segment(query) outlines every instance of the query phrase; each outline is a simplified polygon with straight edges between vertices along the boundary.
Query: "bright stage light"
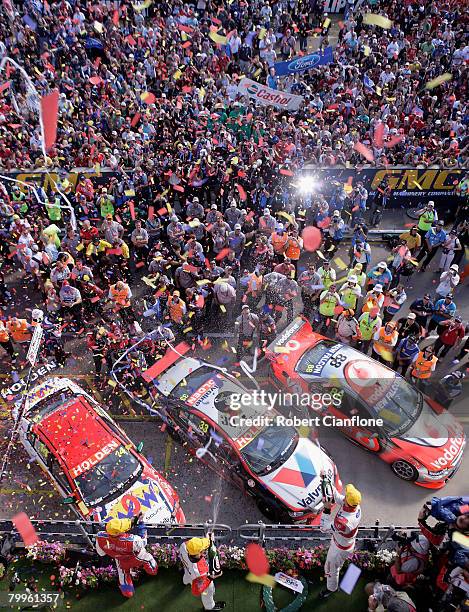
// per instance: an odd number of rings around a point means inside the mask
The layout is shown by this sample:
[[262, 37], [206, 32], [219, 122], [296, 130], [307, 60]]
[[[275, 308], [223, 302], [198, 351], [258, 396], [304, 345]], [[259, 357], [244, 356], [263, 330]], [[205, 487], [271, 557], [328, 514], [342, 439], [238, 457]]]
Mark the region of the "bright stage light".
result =
[[315, 191], [317, 184], [316, 179], [311, 176], [304, 176], [299, 178], [297, 185], [298, 190], [302, 195], [306, 195]]

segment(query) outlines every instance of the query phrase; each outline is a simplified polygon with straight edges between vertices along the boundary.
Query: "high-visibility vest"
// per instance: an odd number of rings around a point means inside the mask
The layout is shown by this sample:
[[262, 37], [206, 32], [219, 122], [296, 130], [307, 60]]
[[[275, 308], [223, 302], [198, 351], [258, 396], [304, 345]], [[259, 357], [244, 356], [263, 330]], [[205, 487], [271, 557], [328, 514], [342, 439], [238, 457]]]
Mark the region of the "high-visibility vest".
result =
[[431, 360], [425, 359], [423, 355], [423, 351], [420, 351], [414, 364], [412, 372], [412, 376], [419, 379], [428, 379], [431, 375], [433, 367], [439, 359], [434, 355]]
[[262, 291], [262, 287], [263, 277], [262, 275], [256, 275], [255, 273], [251, 273], [248, 280], [247, 287], [247, 293], [254, 296], [260, 295]]
[[26, 319], [19, 319], [16, 321], [11, 320], [7, 322], [7, 329], [13, 341], [18, 342], [25, 342], [31, 340], [31, 335], [28, 329], [28, 324]]
[[325, 316], [332, 317], [334, 314], [335, 307], [337, 306], [337, 299], [333, 296], [328, 296], [325, 301], [321, 302], [320, 305], [319, 310], [320, 314], [324, 315]]
[[9, 339], [9, 334], [7, 328], [6, 328], [4, 323], [0, 321], [0, 342], [2, 342], [3, 343], [8, 341]]
[[[384, 325], [379, 331], [378, 340], [374, 340], [373, 346], [374, 350], [380, 355], [380, 346], [387, 345], [392, 350], [392, 341], [399, 335], [395, 329], [390, 333], [386, 333]], [[384, 357], [387, 361], [391, 361], [391, 360]]]
[[418, 223], [418, 229], [422, 231], [428, 231], [431, 227], [435, 217], [435, 213], [432, 211], [427, 211], [420, 215]]
[[362, 309], [362, 313], [365, 313], [370, 312], [375, 309], [380, 309], [380, 304], [378, 300], [378, 296], [381, 298], [382, 294], [378, 294], [377, 296], [371, 295], [371, 294], [366, 296], [366, 300], [363, 305]]
[[116, 285], [112, 285], [110, 288], [111, 294], [113, 301], [122, 306], [126, 307], [130, 306], [130, 302], [128, 298], [128, 286], [125, 285], [123, 289], [119, 290], [116, 287]]
[[369, 340], [373, 337], [375, 325], [376, 325], [377, 318], [371, 319], [370, 313], [366, 311], [365, 316], [359, 323], [360, 332], [363, 340]]
[[58, 221], [60, 220], [62, 216], [58, 198], [55, 198], [54, 203], [48, 203], [46, 204], [46, 208], [48, 216], [51, 221]]
[[334, 281], [332, 277], [331, 271], [325, 270], [323, 269], [322, 273], [320, 273], [321, 279], [324, 286], [327, 289], [332, 285]]
[[279, 235], [276, 231], [272, 235], [272, 243], [273, 249], [276, 254], [281, 254], [284, 252], [288, 238], [288, 235], [284, 232], [283, 235]]
[[105, 218], [109, 214], [114, 215], [114, 207], [112, 201], [111, 201], [106, 197], [101, 197], [100, 200], [100, 213], [103, 218]]
[[287, 257], [296, 262], [300, 257], [301, 252], [300, 243], [298, 239], [291, 236], [288, 240], [285, 255]]
[[181, 323], [184, 315], [184, 302], [179, 299], [175, 304], [171, 298], [168, 302], [169, 315], [171, 320], [177, 323]]

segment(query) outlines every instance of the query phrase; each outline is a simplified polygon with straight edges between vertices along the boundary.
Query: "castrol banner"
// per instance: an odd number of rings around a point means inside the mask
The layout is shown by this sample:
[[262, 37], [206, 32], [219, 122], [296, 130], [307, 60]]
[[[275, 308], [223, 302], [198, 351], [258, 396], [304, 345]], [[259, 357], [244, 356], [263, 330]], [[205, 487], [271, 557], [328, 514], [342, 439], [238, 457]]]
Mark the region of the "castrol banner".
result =
[[294, 111], [298, 110], [304, 98], [301, 96], [295, 95], [285, 92], [272, 89], [247, 78], [243, 78], [238, 85], [239, 94], [248, 96], [256, 100], [259, 104], [267, 106], [275, 106], [284, 110], [289, 110]]

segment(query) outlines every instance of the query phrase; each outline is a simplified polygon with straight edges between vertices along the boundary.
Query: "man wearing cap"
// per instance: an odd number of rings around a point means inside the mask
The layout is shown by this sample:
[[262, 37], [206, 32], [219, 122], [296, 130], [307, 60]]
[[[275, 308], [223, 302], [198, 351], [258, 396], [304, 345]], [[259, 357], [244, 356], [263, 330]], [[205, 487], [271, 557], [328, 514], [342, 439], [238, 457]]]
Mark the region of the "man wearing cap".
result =
[[392, 280], [392, 273], [388, 268], [386, 262], [382, 261], [375, 266], [367, 273], [368, 283], [368, 289], [378, 284], [385, 288], [389, 287]]
[[383, 288], [381, 284], [376, 284], [365, 296], [363, 302], [362, 309], [362, 313], [370, 312], [376, 309], [379, 313], [384, 304], [385, 297], [383, 292]]
[[141, 521], [143, 516], [139, 515], [133, 519], [121, 519], [113, 518], [106, 523], [106, 530], [98, 533], [96, 537], [96, 550], [101, 557], [107, 555], [115, 559], [118, 575], [119, 587], [123, 596], [129, 598], [134, 595], [135, 590], [132, 580], [132, 569], [143, 568], [147, 574], [155, 576], [158, 571], [158, 566], [153, 556], [146, 550], [147, 538], [146, 526]]
[[450, 293], [453, 293], [454, 290], [458, 285], [460, 281], [459, 268], [457, 264], [452, 264], [448, 271], [443, 271], [440, 277], [440, 281], [436, 289], [436, 292], [438, 296], [443, 298]]
[[458, 346], [464, 337], [465, 333], [465, 328], [459, 315], [458, 315], [452, 320], [443, 321], [438, 328], [438, 337], [434, 346], [434, 352], [437, 357], [444, 358], [451, 348]]
[[226, 211], [225, 214], [226, 223], [227, 222], [232, 230], [235, 228], [235, 225], [240, 224], [243, 216], [242, 210], [238, 209], [236, 202], [233, 199], [230, 206]]
[[418, 339], [421, 335], [421, 330], [420, 326], [416, 321], [416, 317], [415, 313], [411, 312], [406, 316], [398, 319], [397, 324], [398, 338], [398, 342], [407, 337], [411, 335], [415, 336]]
[[449, 292], [445, 297], [440, 299], [435, 302], [434, 309], [432, 316], [428, 325], [428, 332], [430, 332], [441, 325], [443, 321], [451, 320], [454, 317], [456, 309], [456, 305], [453, 300], [453, 295]]
[[326, 289], [320, 294], [319, 317], [318, 326], [316, 330], [318, 332], [324, 328], [327, 330], [329, 324], [334, 317], [335, 309], [340, 303], [340, 297], [336, 290], [336, 284], [331, 284], [328, 289]]
[[413, 362], [413, 367], [411, 373], [412, 380], [419, 389], [424, 390], [424, 386], [426, 382], [430, 377], [433, 371], [435, 370], [438, 359], [434, 353], [434, 350], [432, 346], [428, 346], [420, 351]]
[[320, 294], [323, 287], [319, 273], [316, 270], [316, 266], [312, 263], [307, 263], [307, 269], [302, 272], [301, 273], [298, 279], [298, 283], [301, 288], [301, 292], [304, 310], [303, 311], [303, 315], [307, 318], [309, 318], [313, 311], [315, 303], [319, 297]]
[[317, 271], [321, 279], [321, 281], [325, 289], [328, 289], [336, 280], [336, 272], [331, 266], [330, 260], [324, 260], [323, 265], [319, 267]]
[[195, 219], [193, 218], [203, 219], [205, 214], [203, 206], [201, 205], [197, 196], [194, 196], [187, 206], [186, 211], [186, 217], [189, 219]]
[[405, 241], [407, 246], [410, 251], [412, 255], [421, 247], [422, 238], [418, 232], [417, 226], [413, 226], [410, 230], [399, 235], [399, 239]]
[[102, 218], [106, 218], [109, 213], [112, 217], [114, 214], [114, 203], [115, 199], [113, 195], [108, 194], [108, 191], [106, 187], [102, 187], [101, 194], [98, 198], [96, 203], [100, 209], [100, 213]]
[[235, 254], [236, 258], [241, 259], [244, 249], [246, 242], [246, 238], [245, 234], [241, 232], [241, 225], [237, 222], [234, 227], [234, 231], [229, 232], [228, 237], [228, 246]]
[[462, 246], [457, 234], [458, 233], [456, 228], [452, 228], [450, 232], [444, 243], [442, 245], [442, 252], [439, 264], [439, 272], [448, 271], [453, 260], [456, 251], [462, 251]]
[[103, 235], [105, 241], [113, 244], [115, 240], [119, 238], [122, 239], [124, 234], [124, 229], [122, 225], [116, 221], [113, 220], [112, 214], [107, 214], [105, 219], [102, 224], [100, 230]]
[[276, 225], [276, 220], [271, 214], [269, 209], [265, 207], [263, 215], [259, 219], [259, 232], [269, 238], [275, 229]]
[[427, 205], [423, 208], [416, 212], [419, 217], [418, 226], [418, 231], [422, 239], [424, 238], [425, 234], [429, 231], [433, 223], [438, 219], [437, 214], [435, 210], [433, 201], [429, 201]]
[[426, 330], [428, 319], [432, 314], [434, 310], [434, 305], [431, 299], [430, 294], [426, 293], [423, 297], [418, 299], [414, 300], [410, 306], [410, 311], [416, 314], [416, 322], [422, 327]]
[[275, 257], [276, 257], [277, 261], [282, 261], [287, 245], [288, 239], [288, 235], [285, 230], [283, 224], [278, 224], [276, 229], [271, 235], [268, 242], [272, 245]]
[[259, 328], [259, 317], [250, 311], [250, 307], [246, 304], [243, 304], [240, 316], [235, 320], [235, 331], [237, 338], [236, 354], [240, 357], [243, 353], [243, 349], [246, 343], [253, 345], [255, 336], [258, 334]]
[[444, 229], [444, 222], [440, 220], [436, 222], [436, 226], [432, 226], [425, 234], [422, 246], [416, 258], [419, 263], [423, 260], [420, 271], [424, 271], [437, 252], [439, 246], [443, 244], [447, 239], [447, 235]]
[[398, 372], [400, 367], [402, 376], [405, 376], [409, 367], [417, 357], [419, 352], [418, 339], [415, 335], [410, 335], [403, 338], [397, 345], [393, 367]]
[[341, 298], [341, 305], [347, 308], [351, 308], [354, 310], [356, 310], [358, 300], [361, 296], [361, 289], [357, 281], [357, 276], [353, 274], [350, 274], [345, 282], [339, 290], [339, 294]]
[[394, 359], [394, 347], [396, 346], [398, 339], [398, 333], [396, 330], [396, 324], [394, 321], [390, 321], [382, 326], [376, 333], [375, 331], [373, 346], [373, 357], [382, 363], [389, 365], [393, 363]]
[[332, 503], [325, 501], [320, 526], [322, 532], [332, 531], [331, 543], [329, 547], [325, 564], [325, 574], [328, 586], [320, 592], [319, 597], [323, 599], [328, 597], [338, 590], [339, 573], [344, 563], [354, 551], [357, 532], [361, 517], [361, 493], [351, 484], [347, 484], [345, 488], [345, 495], [340, 494], [334, 487], [334, 501], [339, 507], [333, 521], [331, 516]]
[[346, 344], [351, 344], [353, 340], [357, 338], [359, 334], [359, 325], [357, 320], [355, 317], [355, 312], [351, 307], [343, 311], [339, 316], [337, 320], [336, 337], [337, 341]]
[[187, 585], [191, 584], [192, 593], [195, 597], [200, 596], [204, 610], [209, 610], [218, 611], [224, 609], [226, 605], [224, 601], [217, 602], [214, 600], [215, 590], [214, 579], [220, 576], [221, 572], [214, 574], [210, 574], [209, 566], [205, 557], [211, 545], [211, 539], [207, 537], [202, 538], [194, 537], [187, 541], [182, 543], [179, 549], [179, 555], [184, 568], [183, 583]]

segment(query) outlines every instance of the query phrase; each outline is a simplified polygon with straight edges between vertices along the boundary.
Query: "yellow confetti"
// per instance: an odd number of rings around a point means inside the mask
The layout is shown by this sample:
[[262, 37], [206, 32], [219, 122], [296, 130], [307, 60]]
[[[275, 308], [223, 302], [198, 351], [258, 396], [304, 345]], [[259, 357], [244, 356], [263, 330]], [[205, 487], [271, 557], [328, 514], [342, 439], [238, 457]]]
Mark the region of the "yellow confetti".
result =
[[418, 183], [416, 182], [418, 181], [413, 180], [415, 181], [412, 181], [414, 185], [416, 185], [420, 191], [424, 191], [423, 190], [420, 184]]
[[178, 70], [175, 71], [173, 75], [173, 79], [178, 80], [182, 75], [182, 71], [178, 69]]
[[429, 90], [433, 89], [445, 82], [449, 81], [453, 78], [451, 73], [444, 73], [426, 83], [425, 88]]
[[104, 28], [103, 29], [103, 24], [97, 21], [94, 21], [93, 26], [95, 30], [99, 33], [102, 33]]
[[265, 574], [261, 576], [258, 576], [250, 572], [246, 575], [246, 580], [252, 583], [258, 583], [267, 586], [271, 588], [275, 587], [276, 583], [274, 577], [268, 574]]
[[144, 10], [150, 7], [152, 3], [152, 0], [144, 0], [146, 1], [141, 4], [132, 4], [133, 7], [135, 11], [139, 12]]
[[371, 53], [371, 48], [369, 46], [365, 45], [364, 46], [363, 48], [364, 54], [367, 58]]
[[184, 334], [189, 333], [187, 332], [192, 331], [193, 328], [190, 326], [186, 328], [183, 331]]
[[114, 380], [110, 379], [108, 381], [108, 385], [110, 385], [112, 387], [116, 387], [117, 385], [117, 384]]
[[265, 37], [267, 32], [266, 28], [262, 27], [258, 34], [258, 36], [259, 40], [263, 40]]
[[227, 43], [227, 38], [226, 36], [222, 36], [218, 34], [215, 32], [210, 32], [209, 35], [210, 39], [217, 44], [224, 45], [228, 44]]
[[280, 211], [276, 213], [279, 216], [281, 216], [285, 218], [290, 222], [288, 223], [293, 223], [293, 217], [284, 211]]
[[376, 14], [372, 13], [366, 13], [363, 18], [363, 23], [367, 25], [375, 25], [384, 29], [391, 29], [393, 22], [388, 18], [381, 15]]
[[135, 190], [131, 189], [132, 190], [125, 190], [124, 192], [125, 196], [126, 196], [130, 197], [135, 196]]
[[226, 307], [222, 304], [220, 304], [220, 310], [224, 313], [226, 313]]
[[324, 21], [322, 28], [325, 29], [326, 29], [330, 26], [331, 22], [331, 20], [330, 18], [326, 18]]
[[376, 88], [376, 92], [380, 97], [382, 94], [382, 90], [381, 88], [377, 86]]

